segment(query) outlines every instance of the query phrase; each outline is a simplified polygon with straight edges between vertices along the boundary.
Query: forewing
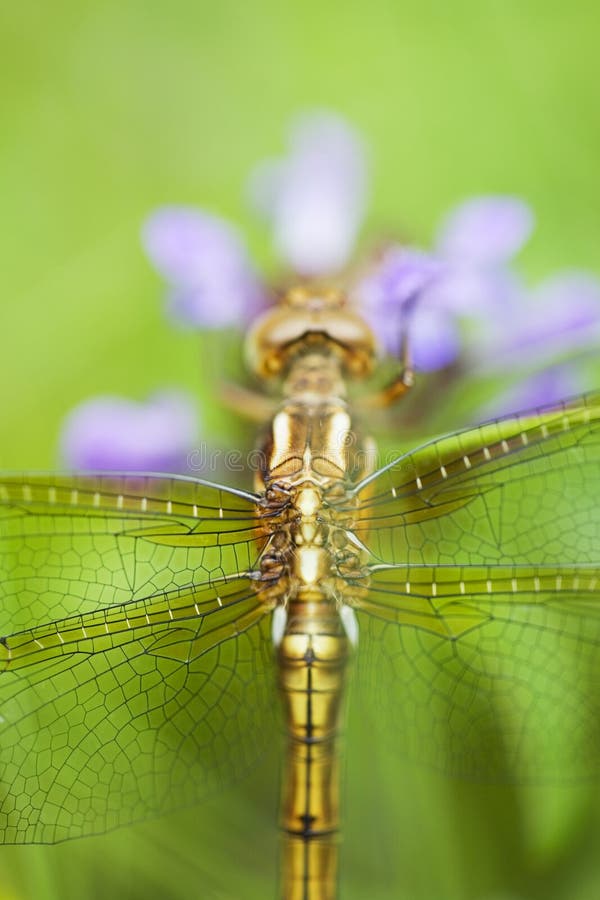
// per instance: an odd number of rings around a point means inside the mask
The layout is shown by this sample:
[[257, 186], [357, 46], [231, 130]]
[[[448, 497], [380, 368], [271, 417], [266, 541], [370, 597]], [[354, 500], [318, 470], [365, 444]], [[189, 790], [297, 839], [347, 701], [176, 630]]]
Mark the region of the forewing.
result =
[[0, 635], [77, 613], [85, 613], [198, 583], [243, 575], [253, 569], [262, 537], [251, 496], [193, 479], [135, 475], [101, 475], [63, 476], [39, 475], [0, 477]]
[[270, 646], [262, 596], [254, 587], [254, 565], [264, 540], [252, 497], [189, 479], [113, 475], [105, 476], [2, 478], [0, 482], [0, 747], [0, 828], [4, 842], [54, 841], [104, 830], [188, 804], [239, 776], [256, 761], [273, 734], [274, 703]]
[[372, 551], [369, 596], [357, 602], [361, 630], [358, 683], [398, 750], [466, 776], [562, 781], [592, 775], [600, 765], [600, 407], [598, 395], [589, 395], [555, 407], [504, 419], [436, 441], [398, 459], [363, 487], [357, 535]]

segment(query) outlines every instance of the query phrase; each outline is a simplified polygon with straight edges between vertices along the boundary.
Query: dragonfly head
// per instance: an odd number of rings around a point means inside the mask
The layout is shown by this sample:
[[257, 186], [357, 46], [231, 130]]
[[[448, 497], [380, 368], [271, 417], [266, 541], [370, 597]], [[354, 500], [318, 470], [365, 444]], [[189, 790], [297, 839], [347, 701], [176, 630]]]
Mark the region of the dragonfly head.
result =
[[348, 306], [344, 294], [334, 289], [319, 289], [310, 286], [293, 288], [284, 295], [278, 304], [265, 312], [255, 321], [246, 338], [246, 359], [249, 369], [260, 378], [286, 376], [292, 362], [300, 355], [309, 352], [320, 352], [328, 356], [337, 356], [345, 376], [361, 378], [370, 375], [380, 354], [376, 338], [368, 324], [357, 312]]

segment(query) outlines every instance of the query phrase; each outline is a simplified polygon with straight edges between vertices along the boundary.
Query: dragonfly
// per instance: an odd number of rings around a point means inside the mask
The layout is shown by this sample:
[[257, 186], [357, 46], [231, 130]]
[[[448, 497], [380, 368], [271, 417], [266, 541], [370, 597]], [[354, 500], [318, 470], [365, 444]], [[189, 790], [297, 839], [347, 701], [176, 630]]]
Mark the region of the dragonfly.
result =
[[0, 476], [0, 838], [5, 843], [52, 843], [121, 827], [195, 802], [250, 772], [270, 746], [281, 746], [283, 771], [280, 803], [281, 861], [279, 896], [285, 900], [335, 900], [338, 896], [341, 747], [348, 699], [373, 713], [374, 735], [398, 761], [409, 757], [462, 777], [537, 782], [588, 778], [598, 771], [600, 743], [600, 393], [593, 393], [442, 436], [380, 464], [374, 441], [361, 424], [369, 408], [397, 401], [412, 385], [410, 368], [374, 394], [355, 396], [381, 363], [372, 329], [340, 292], [307, 285], [293, 289], [255, 321], [246, 338], [247, 365], [265, 387], [255, 406], [263, 411], [269, 385], [281, 392], [261, 435], [253, 485], [244, 491], [192, 477], [142, 473], [12, 474]]

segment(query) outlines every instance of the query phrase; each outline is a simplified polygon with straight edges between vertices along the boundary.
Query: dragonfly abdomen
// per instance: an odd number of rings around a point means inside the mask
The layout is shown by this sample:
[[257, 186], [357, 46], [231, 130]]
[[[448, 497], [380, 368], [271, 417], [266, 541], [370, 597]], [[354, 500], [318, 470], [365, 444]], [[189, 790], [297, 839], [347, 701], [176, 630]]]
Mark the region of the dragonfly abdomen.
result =
[[343, 697], [349, 653], [349, 642], [334, 604], [328, 599], [294, 599], [289, 603], [287, 628], [279, 647], [278, 662], [280, 692], [283, 700], [287, 737], [287, 755], [280, 823], [284, 833], [284, 855], [282, 895], [286, 900], [332, 900], [336, 897], [338, 836], [340, 826], [339, 803], [339, 744], [343, 713]]

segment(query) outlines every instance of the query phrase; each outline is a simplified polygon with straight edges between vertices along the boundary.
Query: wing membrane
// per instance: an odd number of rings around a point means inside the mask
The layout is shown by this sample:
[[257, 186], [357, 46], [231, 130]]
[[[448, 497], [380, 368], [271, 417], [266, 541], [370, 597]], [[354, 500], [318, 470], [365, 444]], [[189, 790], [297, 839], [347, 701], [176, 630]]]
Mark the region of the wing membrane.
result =
[[253, 581], [255, 561], [265, 541], [252, 496], [189, 479], [105, 475], [9, 477], [0, 479], [0, 805], [0, 832], [4, 842], [49, 842], [105, 830], [188, 804], [242, 774], [273, 740], [275, 702], [265, 605]]
[[510, 417], [436, 441], [405, 455], [361, 486], [361, 517], [355, 532], [372, 552], [369, 595], [356, 601], [362, 627], [357, 684], [371, 708], [377, 708], [396, 749], [466, 776], [564, 781], [597, 773], [600, 762], [600, 400], [592, 394], [552, 408]]
[[600, 397], [595, 393], [550, 408], [502, 419], [437, 440], [402, 456], [357, 487], [361, 503], [356, 533], [367, 542], [374, 555], [385, 563], [445, 564], [528, 563], [551, 564], [559, 559], [567, 564], [598, 561], [598, 511], [600, 464]]
[[360, 647], [356, 685], [361, 701], [372, 717], [373, 733], [379, 733], [396, 754], [431, 764], [443, 771], [469, 778], [564, 783], [597, 775], [600, 759], [600, 702], [598, 690], [598, 661], [600, 657], [599, 595], [587, 609], [579, 594], [565, 592], [558, 601], [554, 593], [540, 593], [535, 604], [522, 595], [516, 603], [512, 594], [498, 593], [493, 599], [476, 593], [441, 607], [414, 608], [414, 601], [396, 598], [399, 627], [376, 601], [359, 613]]
[[42, 476], [0, 477], [0, 634], [30, 628], [39, 623], [141, 599], [158, 593], [233, 577], [252, 571], [264, 538], [251, 496], [192, 479], [151, 476]]

